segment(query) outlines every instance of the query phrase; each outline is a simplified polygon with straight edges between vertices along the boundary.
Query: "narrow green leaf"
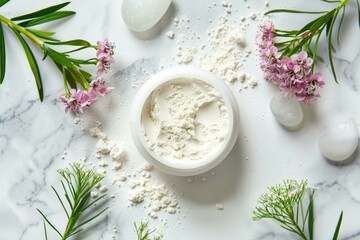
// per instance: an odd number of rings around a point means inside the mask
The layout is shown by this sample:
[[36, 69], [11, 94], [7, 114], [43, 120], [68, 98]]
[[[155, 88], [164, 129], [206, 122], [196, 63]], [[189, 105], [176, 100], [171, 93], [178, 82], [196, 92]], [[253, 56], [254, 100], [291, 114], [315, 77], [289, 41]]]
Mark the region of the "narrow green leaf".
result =
[[18, 24], [19, 25], [25, 27], [29, 27], [45, 23], [57, 20], [68, 17], [75, 14], [75, 12], [71, 11], [61, 11], [57, 12], [51, 13], [50, 14], [39, 17], [29, 21], [25, 21]]
[[346, 5], [344, 5], [342, 14], [340, 22], [338, 27], [337, 40], [338, 46], [340, 46], [340, 39], [341, 27], [344, 19], [346, 7]]
[[6, 55], [5, 42], [3, 30], [1, 21], [0, 24], [0, 83], [1, 85], [3, 81], [5, 76], [6, 66]]
[[333, 19], [329, 19], [329, 20], [326, 25], [326, 36], [330, 35], [329, 34], [330, 29], [331, 25]]
[[46, 225], [45, 221], [43, 221], [44, 233], [45, 240], [48, 240], [47, 232]]
[[339, 233], [342, 221], [343, 215], [343, 211], [342, 211], [339, 218], [336, 228], [336, 229], [333, 236], [332, 240], [337, 240], [338, 238]]
[[50, 37], [52, 36], [56, 33], [54, 32], [44, 31], [40, 30], [32, 29], [27, 28], [28, 31], [40, 38], [51, 41], [58, 41], [60, 40]]
[[23, 47], [31, 69], [35, 78], [36, 83], [38, 91], [40, 101], [44, 100], [43, 99], [43, 88], [42, 81], [38, 65], [36, 60], [32, 51], [23, 37], [14, 29], [12, 29], [18, 38], [20, 42]]
[[55, 193], [57, 197], [65, 212], [68, 218], [69, 218], [69, 215], [64, 205], [62, 200], [61, 199], [59, 195], [55, 189], [55, 188], [51, 186], [51, 187]]
[[315, 32], [319, 29], [325, 24], [330, 21], [331, 17], [332, 19], [335, 12], [335, 9], [332, 10], [325, 15], [321, 17], [310, 27], [310, 31], [314, 33]]
[[313, 71], [315, 66], [315, 62], [317, 57], [317, 51], [319, 42], [322, 32], [322, 30], [318, 35], [315, 42], [313, 52], [313, 62], [311, 67], [311, 71]]
[[313, 197], [311, 194], [310, 199], [309, 208], [308, 225], [309, 236], [309, 240], [313, 240], [314, 224], [315, 219], [314, 218], [314, 208]]
[[333, 61], [332, 52], [332, 46], [333, 48], [332, 39], [332, 33], [334, 25], [336, 19], [336, 15], [335, 15], [331, 23], [331, 25], [329, 29], [328, 41], [328, 45], [329, 59], [332, 72], [336, 83], [338, 83], [336, 72]]
[[358, 18], [359, 28], [360, 26], [360, 0], [355, 1], [357, 2], [358, 12]]
[[92, 45], [88, 41], [80, 39], [75, 39], [73, 40], [57, 42], [45, 42], [45, 43], [53, 45], [61, 45], [78, 46], [91, 47]]
[[10, 1], [11, 0], [0, 0], [0, 7], [1, 7]]
[[12, 18], [11, 20], [14, 21], [30, 19], [40, 17], [47, 14], [53, 13], [69, 4], [71, 2], [66, 2], [64, 3], [63, 3], [49, 7], [27, 14]]
[[43, 47], [43, 48], [51, 59], [55, 62], [59, 64], [63, 65], [67, 67], [72, 67], [72, 63], [71, 62], [65, 55], [54, 50], [48, 47], [44, 46]]
[[297, 10], [283, 9], [274, 9], [276, 10], [271, 10], [265, 13], [265, 15], [267, 15], [273, 13], [289, 13], [306, 14], [322, 14], [327, 12], [325, 11], [301, 11]]
[[107, 210], [108, 210], [108, 207], [104, 209], [100, 212], [94, 216], [90, 218], [87, 220], [86, 220], [80, 224], [75, 228], [74, 229], [74, 230], [77, 229], [86, 224], [89, 222], [90, 222], [102, 214]]
[[322, 17], [319, 17], [312, 21], [307, 24], [297, 32], [297, 36], [298, 35], [310, 29], [311, 26]]
[[60, 237], [62, 237], [61, 233], [57, 230], [53, 224], [51, 224], [51, 223], [46, 217], [40, 210], [36, 208], [36, 209], [42, 216], [47, 223], [57, 232]]

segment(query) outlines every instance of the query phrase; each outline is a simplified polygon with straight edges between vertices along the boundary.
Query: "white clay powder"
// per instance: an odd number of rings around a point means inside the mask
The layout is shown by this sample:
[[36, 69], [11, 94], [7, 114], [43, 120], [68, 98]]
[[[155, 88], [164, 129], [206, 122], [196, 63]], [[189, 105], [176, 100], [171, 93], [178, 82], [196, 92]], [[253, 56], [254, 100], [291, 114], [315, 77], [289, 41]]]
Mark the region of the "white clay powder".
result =
[[228, 110], [222, 96], [210, 85], [203, 81], [192, 79], [176, 79], [162, 85], [152, 92], [145, 105], [142, 114], [142, 126], [150, 149], [156, 154], [169, 160], [197, 160], [202, 159], [212, 152], [216, 151], [221, 145], [228, 132], [229, 120]]

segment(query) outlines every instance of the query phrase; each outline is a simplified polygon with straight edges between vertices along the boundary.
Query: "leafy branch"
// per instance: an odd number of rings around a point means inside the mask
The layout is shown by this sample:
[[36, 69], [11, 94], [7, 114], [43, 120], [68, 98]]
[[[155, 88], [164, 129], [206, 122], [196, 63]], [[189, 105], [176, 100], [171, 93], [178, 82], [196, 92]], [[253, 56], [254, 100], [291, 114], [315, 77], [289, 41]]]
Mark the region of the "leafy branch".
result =
[[56, 189], [53, 186], [52, 188], [66, 215], [67, 219], [67, 223], [63, 233], [50, 222], [43, 212], [38, 209], [37, 210], [44, 219], [44, 225], [45, 239], [48, 239], [46, 226], [45, 222], [57, 233], [62, 240], [65, 240], [83, 230], [84, 225], [90, 222], [105, 212], [107, 208], [100, 211], [91, 217], [83, 221], [80, 221], [81, 217], [91, 209], [91, 207], [98, 203], [107, 196], [105, 194], [100, 196], [94, 200], [90, 200], [91, 196], [90, 193], [93, 187], [99, 183], [105, 177], [94, 170], [86, 168], [85, 166], [78, 163], [74, 163], [70, 164], [70, 168], [62, 169], [58, 170], [58, 172], [62, 177], [61, 183], [64, 193], [65, 200], [62, 199]]
[[[326, 0], [321, 0], [328, 3], [338, 3], [338, 6], [328, 11], [320, 11], [316, 12], [310, 11], [303, 11], [284, 9], [277, 9], [266, 12], [265, 14], [280, 13], [307, 14], [321, 14], [319, 17], [306, 24], [299, 30], [287, 30], [275, 29], [274, 32], [276, 36], [285, 38], [286, 40], [280, 42], [276, 42], [274, 45], [282, 51], [283, 56], [290, 56], [303, 50], [310, 52], [313, 60], [312, 65], [312, 71], [313, 71], [317, 56], [317, 51], [320, 38], [324, 31], [328, 40], [328, 56], [331, 68], [335, 81], [338, 82], [333, 60], [333, 51], [335, 51], [333, 40], [333, 33], [335, 24], [338, 20], [339, 16], [341, 16], [338, 24], [337, 37], [337, 44], [340, 46], [341, 29], [346, 9], [346, 5], [349, 0], [340, 0], [336, 1]], [[358, 0], [355, 0], [357, 3], [359, 15], [359, 27], [360, 25], [360, 4]]]
[[[59, 11], [71, 2], [67, 2], [49, 7], [27, 14], [15, 17], [10, 19], [0, 14], [0, 84], [4, 82], [6, 67], [6, 47], [3, 28], [3, 23], [12, 30], [18, 39], [22, 46], [35, 79], [39, 97], [42, 102], [44, 94], [42, 79], [37, 61], [30, 46], [27, 42], [27, 39], [43, 51], [44, 55], [42, 59], [43, 60], [49, 57], [55, 64], [64, 77], [64, 83], [66, 94], [69, 98], [70, 94], [69, 88], [77, 89], [77, 84], [79, 84], [85, 89], [89, 89], [92, 79], [91, 74], [81, 69], [83, 65], [96, 65], [100, 61], [96, 58], [84, 59], [71, 58], [70, 54], [87, 48], [98, 49], [98, 45], [93, 45], [85, 40], [79, 39], [75, 39], [67, 41], [61, 41], [54, 37], [55, 32], [36, 29], [34, 26], [55, 21], [73, 16], [76, 13], [72, 11]], [[72, 48], [63, 52], [55, 50], [52, 46], [62, 45]], [[9, 0], [0, 0], [0, 7], [9, 2]]]
[[[315, 217], [314, 216], [314, 195], [317, 189], [313, 188], [308, 188], [306, 179], [299, 182], [295, 180], [290, 180], [288, 179], [279, 184], [268, 188], [268, 192], [260, 196], [258, 203], [253, 212], [253, 220], [258, 221], [262, 219], [272, 219], [278, 222], [282, 228], [297, 235], [304, 240], [313, 240], [314, 226]], [[341, 212], [332, 240], [337, 240], [342, 222], [343, 212]]]
[[150, 238], [153, 233], [155, 233], [156, 229], [150, 230], [148, 228], [148, 222], [141, 222], [139, 227], [135, 222], [134, 225], [136, 232], [137, 236], [137, 240], [159, 240], [163, 239], [163, 235], [154, 236], [153, 238]]

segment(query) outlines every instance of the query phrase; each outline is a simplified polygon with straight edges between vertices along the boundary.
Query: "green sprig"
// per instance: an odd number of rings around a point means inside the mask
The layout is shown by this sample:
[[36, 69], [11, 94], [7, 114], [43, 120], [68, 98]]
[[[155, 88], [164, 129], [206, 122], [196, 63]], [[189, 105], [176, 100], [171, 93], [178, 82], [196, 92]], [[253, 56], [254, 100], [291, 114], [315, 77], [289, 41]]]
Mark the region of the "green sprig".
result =
[[[286, 38], [289, 40], [276, 43], [274, 45], [283, 51], [283, 56], [290, 56], [303, 50], [311, 53], [313, 61], [312, 70], [314, 70], [314, 66], [317, 59], [317, 50], [321, 34], [325, 30], [328, 41], [328, 56], [333, 76], [336, 83], [338, 83], [338, 81], [332, 53], [335, 49], [333, 42], [333, 32], [334, 26], [337, 21], [340, 11], [342, 11], [337, 32], [337, 42], [339, 47], [340, 41], [341, 29], [346, 9], [346, 5], [349, 0], [337, 0], [339, 1], [321, 0], [328, 3], [336, 3], [339, 5], [328, 11], [304, 11], [284, 9], [277, 9], [266, 12], [265, 14], [282, 13], [305, 14], [321, 14], [320, 16], [306, 24], [299, 31], [288, 31], [277, 29], [275, 31], [276, 36]], [[360, 25], [360, 6], [359, 0], [354, 0], [358, 3], [359, 17], [359, 27]]]
[[156, 231], [156, 229], [149, 230], [148, 227], [148, 222], [141, 222], [139, 227], [135, 222], [134, 225], [137, 236], [137, 240], [159, 240], [163, 239], [163, 235], [152, 236]]
[[[307, 180], [298, 181], [290, 179], [286, 179], [280, 184], [268, 188], [268, 192], [259, 197], [258, 203], [253, 212], [253, 220], [258, 221], [264, 219], [272, 219], [278, 222], [281, 227], [297, 235], [304, 240], [313, 240], [315, 219], [314, 214], [314, 195], [317, 189], [308, 187]], [[343, 213], [341, 213], [333, 238], [333, 240], [337, 240], [339, 234]]]
[[84, 165], [77, 163], [71, 164], [69, 168], [57, 170], [63, 179], [61, 183], [64, 192], [65, 202], [57, 191], [53, 186], [52, 188], [65, 213], [67, 219], [67, 223], [63, 233], [50, 222], [43, 212], [38, 209], [36, 210], [40, 213], [44, 220], [44, 225], [45, 239], [48, 239], [45, 222], [57, 233], [62, 240], [65, 240], [83, 230], [83, 226], [103, 214], [108, 208], [102, 210], [90, 217], [84, 220], [80, 218], [89, 211], [91, 207], [103, 200], [106, 196], [106, 194], [103, 195], [94, 200], [91, 200], [90, 192], [97, 184], [101, 182], [104, 176], [92, 169], [89, 169]]
[[[69, 87], [77, 89], [77, 84], [80, 84], [83, 88], [88, 89], [91, 81], [91, 74], [81, 69], [83, 65], [96, 65], [99, 60], [95, 58], [85, 59], [80, 59], [72, 58], [69, 54], [86, 49], [98, 49], [97, 45], [91, 45], [88, 41], [80, 39], [61, 41], [53, 36], [57, 33], [52, 31], [48, 31], [32, 28], [38, 25], [70, 17], [76, 13], [72, 11], [59, 11], [71, 2], [65, 2], [30, 13], [12, 18], [10, 19], [0, 14], [0, 84], [2, 84], [5, 78], [6, 62], [6, 57], [4, 31], [3, 32], [2, 23], [8, 26], [14, 32], [21, 44], [27, 57], [31, 69], [33, 73], [38, 91], [40, 101], [43, 100], [44, 93], [41, 75], [36, 59], [32, 51], [31, 47], [27, 42], [27, 40], [31, 41], [34, 45], [42, 50], [44, 54], [43, 60], [48, 57], [52, 60], [63, 75], [64, 83], [64, 87], [68, 97], [70, 94]], [[62, 45], [71, 48], [63, 52], [54, 49], [58, 45]], [[0, 0], [0, 7], [10, 1], [7, 0]]]

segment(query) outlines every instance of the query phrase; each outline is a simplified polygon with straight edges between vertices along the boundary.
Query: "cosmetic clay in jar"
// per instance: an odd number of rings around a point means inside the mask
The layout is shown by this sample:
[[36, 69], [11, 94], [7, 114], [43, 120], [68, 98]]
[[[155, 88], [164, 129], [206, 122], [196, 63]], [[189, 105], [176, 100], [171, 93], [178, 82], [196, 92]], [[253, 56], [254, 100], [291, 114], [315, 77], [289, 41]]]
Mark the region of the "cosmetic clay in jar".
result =
[[159, 169], [170, 174], [187, 176], [199, 174], [209, 170], [221, 162], [228, 154], [232, 148], [238, 136], [239, 123], [237, 102], [231, 91], [222, 80], [210, 73], [191, 67], [178, 67], [163, 71], [149, 79], [139, 91], [134, 102], [132, 121], [132, 131], [135, 144], [145, 159]]

